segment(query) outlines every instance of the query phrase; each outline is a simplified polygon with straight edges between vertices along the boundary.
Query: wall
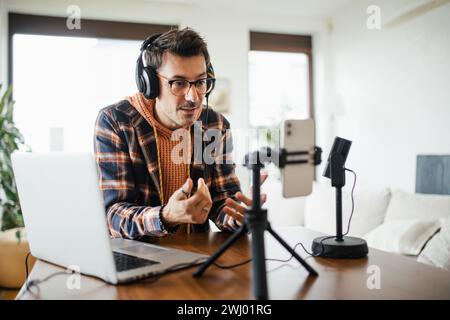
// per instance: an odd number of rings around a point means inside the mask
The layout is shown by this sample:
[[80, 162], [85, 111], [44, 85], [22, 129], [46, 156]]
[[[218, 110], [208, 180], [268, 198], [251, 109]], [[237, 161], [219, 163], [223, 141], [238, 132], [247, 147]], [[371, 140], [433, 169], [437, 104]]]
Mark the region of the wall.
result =
[[[248, 93], [247, 56], [249, 45], [249, 30], [313, 35], [315, 100], [316, 110], [317, 143], [324, 149], [324, 159], [328, 154], [334, 135], [339, 135], [354, 141], [347, 165], [358, 172], [359, 187], [370, 188], [389, 186], [413, 191], [415, 182], [415, 156], [420, 153], [450, 153], [450, 131], [447, 124], [450, 117], [450, 97], [447, 92], [450, 74], [450, 34], [450, 5], [443, 6], [397, 26], [378, 30], [368, 30], [366, 26], [366, 8], [373, 3], [368, 1], [354, 1], [328, 19], [297, 17], [291, 13], [287, 15], [271, 15], [241, 9], [221, 8], [212, 5], [200, 8], [192, 5], [157, 4], [140, 0], [130, 1], [115, 0], [106, 2], [78, 0], [83, 18], [171, 24], [194, 27], [207, 39], [217, 75], [231, 80], [231, 113], [227, 115], [234, 128], [244, 129], [248, 127]], [[6, 82], [6, 71], [7, 11], [26, 13], [64, 16], [71, 1], [60, 1], [0, 0], [0, 73], [2, 82]], [[383, 23], [407, 9], [425, 2], [425, 0], [401, 0], [395, 1], [377, 0]], [[239, 167], [238, 172], [242, 179], [244, 188], [248, 188], [248, 171]], [[323, 164], [318, 170], [319, 175], [323, 168]]]
[[[369, 188], [387, 186], [400, 188], [413, 193], [415, 188], [416, 154], [450, 154], [450, 86], [450, 4], [442, 6], [418, 17], [394, 27], [383, 27], [379, 30], [369, 30], [366, 26], [366, 9], [373, 1], [358, 1], [337, 14], [332, 19], [333, 30], [330, 37], [332, 71], [328, 75], [333, 79], [334, 103], [334, 134], [354, 140], [347, 165], [357, 172], [360, 186]], [[382, 1], [378, 0], [376, 4], [381, 8], [382, 24], [389, 21], [415, 4], [420, 4], [425, 1]]]
[[7, 22], [7, 13], [4, 2], [5, 1], [1, 0], [0, 3], [0, 83], [6, 83], [7, 79], [7, 31], [8, 27]]
[[[200, 8], [189, 4], [184, 5], [166, 4], [159, 2], [157, 4], [144, 1], [127, 1], [117, 0], [105, 2], [97, 1], [80, 0], [76, 3], [81, 9], [81, 18], [137, 22], [171, 24], [176, 24], [181, 27], [190, 26], [203, 35], [207, 41], [217, 76], [230, 79], [231, 83], [231, 112], [227, 116], [234, 128], [244, 129], [248, 128], [248, 64], [249, 30], [272, 32], [318, 35], [323, 28], [323, 18], [300, 18], [290, 14], [289, 16], [250, 12], [237, 7], [233, 9], [219, 7], [212, 5]], [[8, 11], [23, 13], [49, 15], [66, 16], [66, 9], [74, 1], [55, 1], [43, 0], [38, 2], [29, 0], [1, 0], [2, 27], [0, 36], [1, 52], [2, 82], [6, 80], [6, 46], [7, 36], [6, 19]], [[239, 167], [238, 172], [246, 190], [248, 186], [248, 173], [246, 169]]]
[[[235, 126], [245, 128], [248, 121], [246, 112], [234, 112], [238, 110], [246, 110], [247, 104], [247, 56], [249, 45], [249, 29], [258, 30], [293, 33], [307, 33], [316, 32], [321, 27], [321, 20], [315, 19], [304, 19], [300, 22], [294, 17], [256, 15], [240, 12], [238, 7], [235, 11], [216, 10], [214, 6], [201, 9], [191, 5], [173, 5], [160, 3], [156, 5], [145, 1], [108, 1], [107, 3], [98, 1], [83, 1], [76, 1], [81, 10], [82, 18], [100, 19], [122, 21], [170, 24], [177, 24], [181, 27], [188, 26], [192, 27], [201, 33], [207, 40], [213, 59], [216, 73], [223, 77], [230, 78], [232, 82], [232, 112], [231, 117]], [[2, 4], [5, 10], [24, 13], [53, 15], [66, 16], [66, 8], [74, 2], [68, 1], [39, 1], [39, 4], [34, 1], [13, 1], [3, 0]], [[7, 36], [7, 30], [2, 28], [2, 43]], [[271, 24], [267, 23], [270, 18]], [[238, 114], [237, 118], [233, 114]]]

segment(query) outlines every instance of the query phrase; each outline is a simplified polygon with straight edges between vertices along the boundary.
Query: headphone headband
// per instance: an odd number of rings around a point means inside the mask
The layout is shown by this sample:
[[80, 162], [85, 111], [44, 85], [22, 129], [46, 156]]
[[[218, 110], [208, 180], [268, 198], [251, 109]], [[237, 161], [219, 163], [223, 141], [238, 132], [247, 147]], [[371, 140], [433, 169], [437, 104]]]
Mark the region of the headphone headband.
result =
[[161, 33], [157, 33], [159, 34], [155, 34], [151, 35], [145, 39], [141, 45], [140, 51], [142, 52], [148, 48], [158, 37], [162, 35]]

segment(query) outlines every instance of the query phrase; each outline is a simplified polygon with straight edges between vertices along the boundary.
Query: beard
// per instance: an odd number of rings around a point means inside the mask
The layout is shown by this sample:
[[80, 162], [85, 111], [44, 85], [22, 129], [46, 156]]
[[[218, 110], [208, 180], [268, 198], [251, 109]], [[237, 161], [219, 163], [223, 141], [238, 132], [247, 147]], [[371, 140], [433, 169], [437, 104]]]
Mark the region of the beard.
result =
[[192, 109], [199, 108], [201, 106], [202, 102], [200, 101], [195, 103], [195, 102], [190, 101], [177, 106], [176, 108], [177, 110], [184, 109]]
[[196, 102], [189, 101], [179, 105], [176, 107], [177, 113], [178, 124], [183, 127], [192, 125], [195, 121], [197, 121], [201, 114], [202, 110], [202, 101]]

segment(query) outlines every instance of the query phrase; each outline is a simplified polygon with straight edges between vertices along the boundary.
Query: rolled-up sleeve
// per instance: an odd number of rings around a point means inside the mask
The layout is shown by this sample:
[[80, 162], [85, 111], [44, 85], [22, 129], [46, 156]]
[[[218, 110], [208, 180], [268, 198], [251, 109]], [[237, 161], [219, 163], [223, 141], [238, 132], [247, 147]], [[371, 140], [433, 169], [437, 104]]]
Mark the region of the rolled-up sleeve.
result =
[[108, 226], [111, 236], [131, 239], [135, 239], [144, 236], [163, 236], [167, 234], [167, 230], [163, 232], [159, 217], [160, 206], [153, 207], [136, 205], [138, 196], [138, 190], [135, 184], [135, 179], [133, 175], [132, 163], [129, 154], [125, 137], [116, 122], [107, 114], [101, 110], [95, 123], [94, 144], [95, 157], [98, 167], [100, 188], [103, 194], [105, 208]]

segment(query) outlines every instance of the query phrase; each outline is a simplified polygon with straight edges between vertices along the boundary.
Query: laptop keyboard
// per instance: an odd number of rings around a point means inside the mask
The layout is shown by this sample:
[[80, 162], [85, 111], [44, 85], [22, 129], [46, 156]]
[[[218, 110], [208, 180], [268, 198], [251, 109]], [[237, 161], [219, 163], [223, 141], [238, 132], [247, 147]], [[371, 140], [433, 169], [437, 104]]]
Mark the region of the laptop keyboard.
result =
[[136, 269], [142, 267], [158, 264], [159, 262], [141, 258], [113, 251], [113, 254], [115, 262], [117, 272], [125, 271], [127, 270]]

